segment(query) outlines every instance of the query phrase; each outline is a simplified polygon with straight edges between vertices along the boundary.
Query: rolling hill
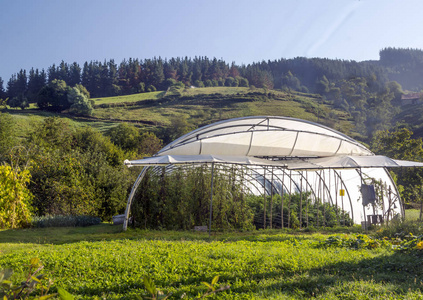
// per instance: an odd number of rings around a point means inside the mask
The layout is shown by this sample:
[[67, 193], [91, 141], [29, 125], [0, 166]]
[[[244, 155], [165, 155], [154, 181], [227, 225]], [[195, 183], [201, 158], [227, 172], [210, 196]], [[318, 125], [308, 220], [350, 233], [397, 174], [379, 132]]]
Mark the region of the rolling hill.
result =
[[177, 93], [161, 92], [142, 93], [116, 97], [93, 98], [94, 112], [91, 117], [80, 117], [67, 114], [58, 114], [35, 109], [19, 110], [11, 109], [2, 111], [11, 113], [19, 124], [19, 129], [21, 134], [30, 129], [33, 123], [39, 121], [48, 116], [56, 116], [69, 119], [74, 126], [91, 126], [103, 131], [121, 122], [130, 122], [143, 129], [155, 131], [165, 128], [170, 125], [172, 117], [184, 118], [192, 127], [197, 127], [212, 123], [220, 120], [245, 116], [260, 115], [286, 116], [308, 120], [326, 125], [349, 135], [356, 136], [351, 116], [346, 112], [335, 109], [329, 104], [324, 102], [320, 95], [308, 94], [297, 92], [284, 92], [275, 90], [257, 89], [238, 87], [209, 87], [205, 88], [189, 88]]

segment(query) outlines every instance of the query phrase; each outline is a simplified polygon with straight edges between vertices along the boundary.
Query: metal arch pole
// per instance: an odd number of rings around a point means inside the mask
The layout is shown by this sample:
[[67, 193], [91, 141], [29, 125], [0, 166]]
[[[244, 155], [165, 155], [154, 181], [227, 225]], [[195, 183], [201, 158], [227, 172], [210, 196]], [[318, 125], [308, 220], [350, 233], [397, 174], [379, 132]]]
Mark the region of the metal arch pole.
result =
[[214, 163], [212, 163], [212, 167], [211, 182], [211, 186], [210, 205], [210, 209], [209, 226], [209, 238], [211, 235], [212, 217], [212, 209], [213, 197], [213, 193], [214, 175]]
[[266, 223], [267, 219], [266, 208], [267, 204], [266, 197], [266, 169], [264, 166], [263, 170], [264, 170], [263, 176], [264, 188], [263, 196], [264, 194], [264, 206], [263, 219], [264, 227], [262, 228], [266, 229]]
[[[400, 209], [401, 207], [402, 221], [406, 220], [405, 219], [405, 213], [404, 204], [402, 200], [398, 189], [389, 171], [385, 168], [384, 169], [389, 178], [391, 182], [391, 184], [389, 185], [393, 186], [394, 189], [397, 195], [397, 197], [399, 201]], [[390, 210], [390, 207], [389, 208]]]
[[302, 173], [298, 172], [301, 176], [306, 182], [306, 192], [308, 192], [307, 187], [307, 186], [310, 187], [310, 191], [311, 193], [314, 197], [315, 200], [317, 198], [316, 193], [313, 188], [313, 187], [309, 181], [308, 178], [308, 171], [306, 170], [305, 169], [306, 175], [305, 177]]
[[[324, 198], [324, 194], [329, 195], [329, 199], [333, 206], [333, 201], [332, 196], [330, 192], [330, 188], [328, 186], [325, 181], [325, 177], [320, 174], [316, 172], [317, 176], [319, 177], [321, 182], [322, 188], [322, 199]], [[321, 169], [320, 169], [321, 172], [325, 170]], [[323, 202], [324, 204], [324, 199]], [[326, 188], [326, 192], [325, 190]], [[320, 190], [320, 187], [319, 188]]]
[[284, 227], [284, 220], [283, 213], [284, 199], [283, 201], [284, 193], [284, 182], [285, 172], [286, 171], [282, 170], [281, 191], [280, 190], [281, 200], [281, 229], [285, 228]]
[[144, 167], [137, 178], [133, 186], [129, 196], [128, 198], [127, 205], [125, 211], [125, 216], [123, 226], [123, 231], [126, 231], [127, 229], [130, 211], [131, 204], [137, 188], [145, 175], [147, 171], [150, 167]]
[[274, 168], [272, 165], [271, 172], [272, 170], [271, 179], [271, 191], [270, 208], [270, 219], [269, 223], [270, 229], [272, 229], [273, 215], [273, 191], [273, 178], [274, 172]]
[[302, 198], [303, 194], [302, 189], [302, 175], [301, 173], [300, 182], [300, 210], [299, 214], [300, 218], [300, 230], [302, 227]]

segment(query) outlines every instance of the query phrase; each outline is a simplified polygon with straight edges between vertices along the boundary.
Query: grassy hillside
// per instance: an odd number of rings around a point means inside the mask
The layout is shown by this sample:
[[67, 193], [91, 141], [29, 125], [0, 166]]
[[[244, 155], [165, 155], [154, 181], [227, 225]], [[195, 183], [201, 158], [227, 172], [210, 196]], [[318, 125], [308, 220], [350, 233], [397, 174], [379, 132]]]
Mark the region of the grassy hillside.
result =
[[[143, 93], [117, 97], [93, 98], [95, 110], [92, 117], [77, 117], [63, 114], [59, 114], [60, 117], [67, 118], [76, 126], [90, 126], [95, 127], [102, 131], [106, 130], [119, 122], [130, 122], [136, 124], [140, 127], [165, 127], [169, 125], [172, 116], [186, 118], [189, 123], [197, 127], [225, 119], [248, 116], [261, 115], [286, 116], [308, 120], [320, 123], [354, 136], [353, 127], [349, 114], [335, 109], [324, 103], [319, 95], [306, 94], [295, 92], [286, 93], [281, 91], [235, 87], [210, 87], [185, 89], [177, 93], [161, 92]], [[43, 118], [57, 114], [45, 112], [34, 109], [24, 110], [8, 110], [16, 119], [19, 125], [19, 133], [22, 134]]]
[[[168, 96], [164, 93], [160, 99], [158, 93], [144, 93], [142, 98], [135, 95], [117, 97], [113, 97], [114, 102], [109, 98], [100, 98], [95, 100], [96, 108], [93, 116], [99, 120], [114, 120], [145, 123], [157, 126], [169, 126], [171, 116], [178, 116], [186, 118], [189, 122], [196, 126], [207, 124], [220, 120], [238, 117], [258, 115], [270, 115], [294, 117], [322, 123], [344, 132], [349, 133], [352, 127], [348, 114], [339, 110], [335, 110], [323, 103], [319, 96], [299, 93], [287, 93], [279, 91], [268, 91], [260, 89], [221, 87], [214, 87], [210, 88], [199, 88], [187, 89], [177, 96]], [[146, 97], [150, 94], [150, 98]]]

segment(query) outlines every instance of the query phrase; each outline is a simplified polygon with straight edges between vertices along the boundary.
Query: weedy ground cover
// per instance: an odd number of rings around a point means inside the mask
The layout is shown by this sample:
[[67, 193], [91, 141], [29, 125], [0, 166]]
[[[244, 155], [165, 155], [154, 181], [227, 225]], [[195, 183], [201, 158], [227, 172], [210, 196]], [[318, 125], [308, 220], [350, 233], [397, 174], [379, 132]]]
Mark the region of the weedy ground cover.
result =
[[13, 268], [17, 276], [24, 272], [23, 265], [33, 257], [38, 257], [44, 265], [44, 273], [55, 281], [55, 286], [60, 286], [81, 299], [94, 299], [101, 296], [110, 299], [132, 299], [138, 296], [148, 296], [144, 283], [145, 276], [151, 278], [159, 290], [167, 294], [172, 293], [170, 299], [193, 298], [206, 292], [208, 288], [200, 282], [210, 282], [219, 274], [219, 284], [230, 285], [230, 289], [212, 296], [219, 299], [301, 299], [313, 297], [323, 299], [421, 299], [423, 286], [423, 252], [418, 250], [402, 252], [393, 250], [390, 242], [373, 244], [370, 237], [353, 233], [324, 234], [315, 232], [270, 230], [235, 233], [216, 233], [210, 237], [205, 233], [130, 230], [122, 233], [119, 227], [104, 224], [84, 228], [50, 228], [4, 231], [0, 231], [0, 268]]

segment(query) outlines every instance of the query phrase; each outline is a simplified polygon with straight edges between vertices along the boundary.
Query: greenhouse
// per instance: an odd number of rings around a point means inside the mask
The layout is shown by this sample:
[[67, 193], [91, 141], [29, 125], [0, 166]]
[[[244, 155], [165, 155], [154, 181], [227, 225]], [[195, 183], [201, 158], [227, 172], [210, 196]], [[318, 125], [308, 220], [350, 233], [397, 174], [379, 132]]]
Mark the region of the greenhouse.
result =
[[[128, 198], [123, 227], [127, 228], [132, 203], [138, 187], [147, 173], [160, 177], [182, 169], [185, 175], [194, 168], [201, 168], [210, 174], [209, 196], [210, 202], [208, 211], [209, 219], [208, 229], [211, 230], [213, 210], [213, 190], [219, 183], [213, 181], [217, 173], [226, 178], [222, 183], [236, 182], [243, 192], [262, 200], [260, 216], [256, 213], [254, 221], [256, 227], [269, 228], [293, 227], [292, 219], [296, 220], [296, 226], [301, 228], [309, 225], [324, 226], [328, 224], [327, 211], [332, 210], [335, 225], [360, 224], [366, 225], [390, 222], [394, 218], [401, 218], [404, 214], [403, 206], [398, 191], [387, 169], [393, 167], [423, 167], [423, 163], [396, 160], [376, 155], [357, 141], [337, 131], [313, 122], [285, 117], [258, 116], [233, 119], [222, 121], [199, 128], [181, 137], [164, 147], [152, 157], [124, 162], [128, 167], [143, 166]], [[228, 191], [228, 198], [234, 196]], [[321, 212], [316, 212], [315, 207]]]

